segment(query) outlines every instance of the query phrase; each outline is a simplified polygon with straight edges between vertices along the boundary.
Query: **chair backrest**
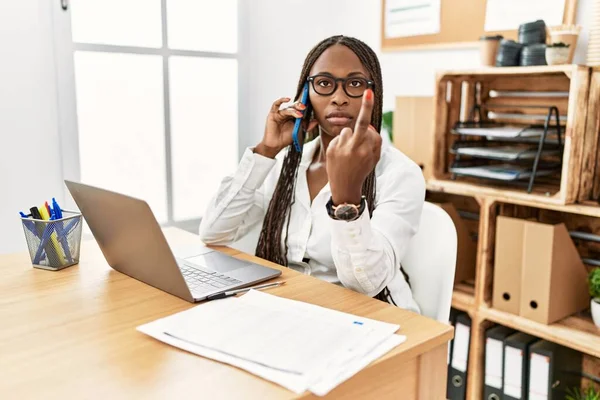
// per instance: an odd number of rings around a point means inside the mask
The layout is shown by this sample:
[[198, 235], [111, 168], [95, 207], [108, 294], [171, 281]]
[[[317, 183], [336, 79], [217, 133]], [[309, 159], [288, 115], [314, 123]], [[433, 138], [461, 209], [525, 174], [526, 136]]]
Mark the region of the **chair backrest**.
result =
[[423, 315], [437, 320], [444, 323], [448, 323], [451, 305], [457, 254], [457, 233], [453, 222], [449, 215], [441, 208], [431, 203], [425, 202], [422, 212], [419, 230], [410, 242], [408, 250], [402, 261], [402, 267], [408, 275], [414, 298], [420, 308]]

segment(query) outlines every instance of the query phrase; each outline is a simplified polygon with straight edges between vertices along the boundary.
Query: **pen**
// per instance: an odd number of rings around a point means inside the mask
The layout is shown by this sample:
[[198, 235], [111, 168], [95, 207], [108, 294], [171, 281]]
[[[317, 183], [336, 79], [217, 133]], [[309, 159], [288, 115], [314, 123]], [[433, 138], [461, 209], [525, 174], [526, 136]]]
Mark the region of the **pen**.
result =
[[246, 292], [252, 290], [257, 290], [270, 288], [279, 286], [285, 283], [285, 281], [277, 282], [266, 284], [234, 290], [228, 291], [223, 292], [218, 294], [208, 296], [205, 300], [213, 300], [222, 299], [233, 296], [237, 294]]
[[36, 230], [35, 222], [29, 219], [29, 216], [22, 212], [18, 212], [23, 220], [23, 223], [26, 228], [37, 237], [40, 238], [39, 234]]

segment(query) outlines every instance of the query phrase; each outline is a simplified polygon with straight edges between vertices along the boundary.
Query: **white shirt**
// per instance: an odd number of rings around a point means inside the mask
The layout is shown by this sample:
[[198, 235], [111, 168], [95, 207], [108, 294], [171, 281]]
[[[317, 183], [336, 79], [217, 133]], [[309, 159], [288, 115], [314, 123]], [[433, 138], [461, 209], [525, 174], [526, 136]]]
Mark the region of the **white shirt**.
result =
[[[381, 156], [375, 170], [376, 178], [376, 206], [371, 219], [366, 209], [357, 220], [349, 222], [335, 220], [327, 215], [326, 205], [331, 195], [329, 184], [325, 185], [311, 203], [306, 173], [320, 144], [319, 139], [306, 143], [299, 167], [295, 189], [295, 201], [292, 206], [289, 226], [287, 259], [290, 267], [305, 273], [373, 297], [387, 287], [394, 302], [397, 306], [417, 312], [420, 310], [400, 269], [400, 263], [406, 252], [409, 241], [417, 231], [425, 196], [425, 182], [420, 168], [406, 156], [392, 146], [382, 146]], [[255, 250], [263, 220], [280, 174], [283, 156], [272, 159], [256, 154], [249, 148], [245, 152], [235, 173], [223, 179], [216, 195], [209, 204], [200, 226], [200, 237], [206, 244], [228, 245], [253, 254]], [[309, 259], [308, 264], [302, 259]]]

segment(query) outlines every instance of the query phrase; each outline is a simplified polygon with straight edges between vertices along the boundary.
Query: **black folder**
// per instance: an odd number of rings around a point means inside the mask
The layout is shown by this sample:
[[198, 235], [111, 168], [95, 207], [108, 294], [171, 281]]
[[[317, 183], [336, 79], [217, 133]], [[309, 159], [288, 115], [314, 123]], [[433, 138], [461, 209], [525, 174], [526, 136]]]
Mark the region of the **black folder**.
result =
[[528, 381], [529, 373], [528, 369], [529, 363], [529, 347], [538, 340], [536, 337], [520, 332], [507, 337], [504, 342], [503, 394], [503, 400], [512, 400], [527, 399], [528, 389]]
[[581, 386], [581, 375], [583, 359], [581, 353], [557, 344], [543, 340], [540, 341], [530, 346], [529, 369], [529, 388], [528, 393], [531, 398], [535, 397], [541, 399], [553, 400], [564, 399], [567, 394], [567, 389], [577, 388]]
[[484, 400], [499, 400], [503, 398], [503, 371], [504, 349], [504, 342], [507, 337], [515, 333], [515, 331], [509, 328], [503, 326], [497, 325], [486, 330], [485, 365], [484, 396]]
[[451, 360], [450, 359], [447, 393], [448, 400], [461, 400], [466, 398], [467, 369], [468, 365], [470, 340], [471, 320], [467, 313], [462, 313], [456, 316], [455, 329], [455, 334], [452, 347]]

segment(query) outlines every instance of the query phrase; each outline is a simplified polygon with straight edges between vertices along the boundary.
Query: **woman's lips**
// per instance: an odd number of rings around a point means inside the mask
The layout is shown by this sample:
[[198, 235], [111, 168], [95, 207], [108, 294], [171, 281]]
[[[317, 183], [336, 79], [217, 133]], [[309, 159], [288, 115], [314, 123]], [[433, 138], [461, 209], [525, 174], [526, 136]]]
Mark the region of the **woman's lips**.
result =
[[331, 125], [342, 126], [348, 125], [351, 120], [351, 118], [347, 117], [328, 117], [327, 120]]
[[327, 121], [332, 125], [337, 126], [347, 126], [352, 119], [352, 116], [346, 112], [336, 111], [329, 113], [326, 117]]

